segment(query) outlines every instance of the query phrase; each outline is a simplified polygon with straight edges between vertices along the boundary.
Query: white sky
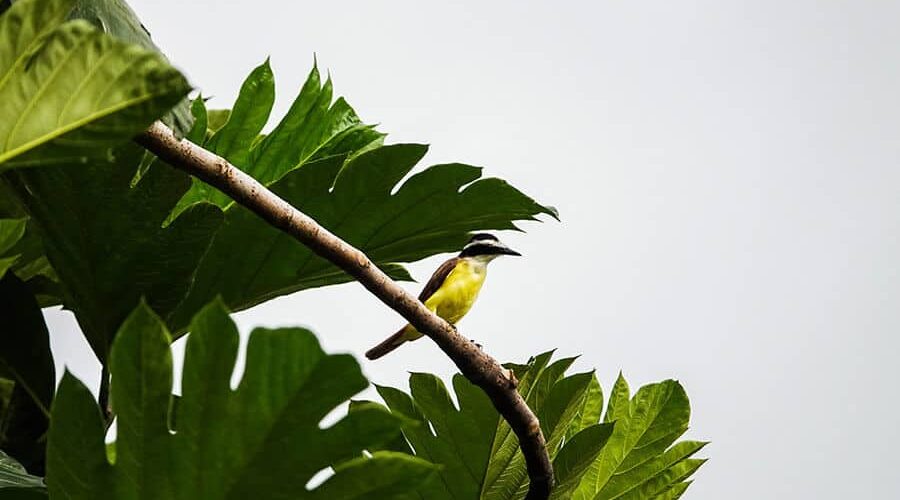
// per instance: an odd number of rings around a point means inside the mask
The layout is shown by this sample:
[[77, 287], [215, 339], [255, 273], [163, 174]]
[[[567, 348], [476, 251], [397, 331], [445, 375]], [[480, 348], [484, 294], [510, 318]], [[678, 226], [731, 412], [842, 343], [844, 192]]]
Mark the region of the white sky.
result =
[[[620, 368], [634, 387], [671, 376], [685, 384], [694, 408], [690, 437], [714, 441], [702, 453], [708, 457], [686, 499], [900, 498], [900, 475], [896, 474], [898, 349], [900, 285], [896, 263], [900, 247], [900, 109], [898, 59], [900, 2], [843, 1], [341, 2], [131, 0], [132, 5], [167, 54], [216, 107], [229, 107], [246, 73], [271, 54], [279, 93], [275, 116], [281, 117], [309, 70], [314, 52], [363, 119], [390, 133], [388, 141], [432, 143], [426, 164], [457, 160], [479, 165], [561, 211], [563, 223], [528, 224], [528, 234], [501, 235], [526, 257], [495, 262], [479, 302], [460, 328], [499, 359], [521, 361], [531, 354], [557, 346], [564, 355], [582, 353], [578, 369], [596, 369], [607, 392]], [[353, 283], [279, 299], [237, 316], [241, 328], [305, 324], [316, 330], [327, 350], [360, 353], [403, 324], [399, 317]], [[451, 363], [427, 340], [408, 345], [378, 363], [363, 362], [364, 370], [379, 384], [403, 385], [409, 370], [451, 374]], [[95, 388], [99, 370], [69, 314], [48, 311], [56, 358]], [[445, 255], [412, 266], [413, 275], [424, 282]]]

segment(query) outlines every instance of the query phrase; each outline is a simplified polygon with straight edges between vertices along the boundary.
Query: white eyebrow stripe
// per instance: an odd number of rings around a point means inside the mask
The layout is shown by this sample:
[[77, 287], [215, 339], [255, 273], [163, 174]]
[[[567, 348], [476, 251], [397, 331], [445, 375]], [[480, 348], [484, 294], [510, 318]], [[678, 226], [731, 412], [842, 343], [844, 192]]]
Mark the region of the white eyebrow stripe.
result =
[[463, 249], [467, 249], [477, 245], [490, 246], [492, 247], [501, 248], [505, 246], [497, 240], [484, 239], [482, 240], [476, 240], [469, 243], [465, 245]]

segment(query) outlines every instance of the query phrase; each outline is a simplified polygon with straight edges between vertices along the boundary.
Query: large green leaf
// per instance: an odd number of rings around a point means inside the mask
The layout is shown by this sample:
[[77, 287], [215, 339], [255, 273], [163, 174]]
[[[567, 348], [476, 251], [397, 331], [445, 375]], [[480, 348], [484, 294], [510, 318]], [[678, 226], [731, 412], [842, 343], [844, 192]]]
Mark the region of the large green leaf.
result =
[[[523, 367], [514, 367], [520, 380], [519, 390], [528, 404], [539, 418], [551, 459], [556, 459], [562, 445], [568, 446], [565, 437], [576, 425], [585, 398], [591, 395], [598, 397], [596, 393], [591, 392], [593, 373], [583, 373], [568, 376], [564, 375], [576, 358], [563, 358], [550, 363], [552, 353], [548, 352], [535, 357], [529, 364]], [[505, 421], [501, 421], [498, 426], [482, 494], [482, 498], [503, 499], [524, 498], [528, 485], [526, 465], [517, 438]], [[610, 426], [606, 425], [584, 435], [575, 443], [572, 454], [563, 454], [566, 463], [592, 461], [608, 438], [611, 431]], [[568, 474], [563, 478], [557, 477], [557, 482], [564, 484], [567, 492], [573, 481], [570, 470], [584, 468], [572, 466], [563, 468]], [[575, 429], [580, 432], [589, 426]]]
[[[331, 81], [322, 82], [315, 66], [291, 107], [271, 133], [263, 135], [274, 97], [274, 79], [267, 60], [249, 74], [226, 121], [202, 145], [230, 160], [317, 221], [363, 251], [395, 279], [410, 279], [399, 263], [415, 261], [442, 252], [457, 251], [472, 230], [513, 229], [515, 220], [533, 220], [538, 213], [556, 215], [499, 179], [480, 179], [479, 168], [458, 164], [435, 166], [415, 175], [398, 187], [396, 183], [409, 174], [425, 153], [426, 146], [409, 144], [379, 147], [384, 135], [363, 123], [342, 97], [334, 101]], [[195, 310], [220, 294], [232, 310], [241, 310], [272, 298], [300, 290], [349, 281], [350, 277], [288, 236], [259, 220], [257, 216], [196, 179], [190, 191], [180, 200], [173, 215], [199, 202], [210, 202], [224, 208], [226, 220], [201, 264], [189, 294], [170, 322], [179, 334]]]
[[[273, 191], [364, 252], [378, 265], [397, 278], [406, 278], [405, 270], [396, 263], [412, 262], [438, 253], [458, 251], [468, 238], [471, 231], [487, 229], [515, 229], [514, 220], [533, 220], [536, 214], [551, 212], [499, 179], [479, 179], [480, 168], [457, 164], [434, 166], [412, 176], [397, 188], [396, 184], [411, 171], [428, 149], [423, 145], [402, 144], [381, 147], [362, 153], [345, 163], [345, 156], [332, 156], [303, 164], [269, 186]], [[240, 310], [277, 296], [309, 288], [345, 282], [352, 278], [281, 231], [260, 222], [256, 215], [240, 206], [232, 205], [226, 212], [226, 221], [203, 260], [187, 299], [176, 314], [173, 323], [180, 327], [197, 307], [220, 294], [231, 308]]]
[[[99, 30], [103, 31], [122, 41], [139, 46], [158, 53], [164, 58], [159, 49], [152, 40], [150, 34], [125, 1], [121, 0], [75, 0], [74, 6], [69, 18], [86, 20]], [[179, 136], [186, 134], [192, 124], [192, 118], [189, 108], [189, 101], [185, 98], [165, 114], [162, 119], [165, 123], [169, 124]]]
[[14, 272], [28, 271], [18, 265], [29, 258], [27, 246], [20, 245], [26, 232], [27, 219], [0, 219], [0, 319], [0, 385], [4, 387], [0, 412], [0, 446], [28, 468], [32, 473], [44, 474], [45, 436], [49, 423], [49, 409], [54, 393], [55, 375], [47, 329], [38, 303], [29, 287]]
[[477, 498], [482, 484], [490, 450], [489, 437], [497, 427], [498, 416], [484, 393], [460, 376], [455, 377], [453, 382], [461, 409], [456, 408], [442, 382], [434, 375], [413, 373], [409, 380], [413, 398], [398, 390], [387, 387], [378, 387], [379, 393], [394, 413], [404, 417], [403, 432], [416, 455], [443, 466], [441, 473], [441, 482], [433, 482], [419, 490], [419, 497], [426, 499], [459, 498]]
[[681, 495], [686, 487], [684, 482], [705, 461], [690, 458], [705, 446], [706, 442], [690, 441], [674, 442], [687, 430], [690, 416], [690, 407], [686, 393], [678, 382], [670, 380], [644, 386], [631, 399], [627, 381], [620, 375], [614, 386], [604, 419], [608, 422], [615, 422], [615, 428], [608, 444], [583, 478], [573, 497], [578, 500], [642, 499], [670, 498], [675, 494]]
[[[375, 448], [397, 438], [398, 420], [387, 411], [373, 406], [354, 412], [328, 428], [319, 428], [322, 418], [368, 384], [350, 355], [326, 355], [311, 332], [302, 329], [256, 330], [250, 336], [244, 375], [236, 391], [229, 387], [239, 344], [236, 328], [219, 302], [202, 310], [193, 321], [186, 351], [177, 422], [171, 429], [171, 358], [168, 334], [162, 321], [142, 303], [128, 318], [116, 338], [112, 354], [113, 401], [118, 423], [114, 465], [108, 462], [103, 442], [103, 423], [96, 404], [81, 383], [66, 373], [55, 401], [48, 447], [47, 483], [52, 496], [76, 499], [168, 498], [173, 499], [303, 499], [400, 498], [431, 479], [435, 466], [409, 455], [387, 452], [359, 458], [362, 449]], [[306, 486], [315, 473], [347, 459], [324, 484], [309, 490]]]
[[[114, 332], [142, 295], [165, 318], [176, 333], [183, 333], [191, 316], [211, 299], [221, 294], [235, 311], [292, 291], [348, 281], [350, 277], [210, 188], [195, 181], [189, 189], [185, 176], [161, 165], [142, 171], [140, 155], [132, 148], [120, 147], [104, 158], [91, 158], [77, 168], [49, 168], [21, 170], [6, 174], [2, 190], [13, 192], [39, 241], [22, 272], [16, 271], [45, 304], [61, 301], [75, 313], [96, 354], [104, 361]], [[266, 63], [253, 72], [226, 122], [206, 141], [203, 101], [194, 103], [199, 125], [188, 136], [231, 158], [322, 223], [366, 251], [396, 279], [410, 278], [397, 263], [417, 260], [440, 252], [457, 250], [471, 230], [513, 228], [513, 221], [531, 219], [538, 213], [549, 211], [497, 179], [478, 180], [479, 169], [462, 165], [436, 166], [410, 178], [393, 196], [391, 190], [424, 153], [424, 146], [406, 145], [378, 148], [383, 135], [362, 123], [342, 98], [332, 102], [331, 82], [321, 83], [315, 68], [286, 116], [268, 136], [260, 134], [271, 107], [271, 72]], [[223, 217], [208, 202], [227, 208], [225, 230], [205, 252]], [[190, 295], [180, 304], [190, 284]]]
[[33, 473], [42, 474], [44, 469], [45, 445], [45, 436], [49, 423], [49, 410], [55, 390], [55, 371], [49, 344], [49, 335], [39, 305], [24, 283], [14, 273], [8, 273], [0, 279], [0, 363], [0, 375], [14, 384], [8, 401], [0, 417], [0, 447], [21, 462]]
[[[302, 164], [330, 156], [355, 153], [380, 145], [385, 135], [362, 123], [354, 111], [342, 97], [333, 102], [333, 86], [330, 79], [322, 83], [318, 69], [314, 66], [301, 90], [288, 111], [271, 133], [262, 136], [262, 131], [268, 120], [275, 97], [274, 76], [267, 60], [251, 72], [243, 84], [238, 97], [225, 123], [203, 145], [245, 171], [261, 183], [268, 185]], [[196, 180], [192, 188], [179, 203], [175, 213], [197, 202], [206, 201], [224, 208], [233, 203], [227, 196]]]
[[74, 311], [83, 332], [101, 361], [106, 359], [110, 342], [121, 323], [142, 297], [163, 316], [170, 314], [186, 294], [197, 264], [222, 220], [221, 211], [207, 204], [193, 206], [167, 227], [161, 226], [172, 207], [189, 186], [190, 180], [185, 174], [170, 168], [151, 169], [136, 186], [131, 187], [131, 180], [141, 159], [142, 150], [134, 144], [117, 149], [112, 161], [97, 159], [77, 167], [57, 166], [14, 171], [7, 178], [21, 202], [39, 228], [47, 257], [63, 284], [65, 306]]
[[[540, 420], [557, 481], [551, 499], [589, 498], [647, 500], [671, 499], [680, 496], [689, 484], [686, 480], [704, 461], [691, 458], [705, 443], [686, 441], [670, 446], [684, 430], [689, 412], [687, 399], [677, 382], [668, 381], [643, 387], [632, 405], [623, 377], [617, 382], [611, 397], [606, 421], [601, 422], [603, 398], [602, 391], [593, 373], [565, 375], [575, 358], [564, 358], [551, 362], [551, 352], [535, 356], [526, 365], [509, 365], [519, 377], [518, 390]], [[407, 442], [391, 442], [386, 448], [410, 452], [442, 466], [441, 480], [419, 487], [418, 494], [421, 499], [521, 499], [526, 496], [528, 479], [524, 461], [516, 437], [498, 415], [484, 394], [458, 374], [453, 379], [458, 408], [440, 380], [428, 374], [413, 374], [410, 379], [411, 395], [390, 387], [378, 387], [378, 391], [391, 411], [402, 418], [403, 434]]]
[[183, 97], [189, 89], [186, 79], [157, 53], [115, 39], [95, 29], [87, 22], [80, 20], [64, 22], [73, 5], [73, 0], [19, 0], [0, 17], [0, 122], [0, 171], [17, 166], [45, 165], [54, 162], [81, 162], [90, 157], [106, 155], [109, 147], [131, 138]]
[[[527, 473], [516, 439], [483, 392], [458, 374], [452, 379], [458, 407], [443, 384], [436, 376], [416, 373], [410, 377], [411, 396], [390, 387], [378, 387], [378, 391], [392, 412], [402, 417], [403, 434], [415, 454], [442, 466], [441, 479], [420, 487], [418, 493], [421, 499], [475, 499], [524, 498], [527, 490]], [[592, 373], [562, 376], [572, 359], [564, 359], [548, 365], [551, 353], [546, 353], [533, 359], [529, 365], [517, 367], [522, 394], [541, 420], [559, 486], [556, 491], [570, 491], [597, 456], [612, 431], [613, 425], [593, 422], [582, 427], [569, 439], [564, 439], [567, 430], [573, 425], [594, 378]], [[404, 449], [402, 445], [393, 443], [393, 449]]]

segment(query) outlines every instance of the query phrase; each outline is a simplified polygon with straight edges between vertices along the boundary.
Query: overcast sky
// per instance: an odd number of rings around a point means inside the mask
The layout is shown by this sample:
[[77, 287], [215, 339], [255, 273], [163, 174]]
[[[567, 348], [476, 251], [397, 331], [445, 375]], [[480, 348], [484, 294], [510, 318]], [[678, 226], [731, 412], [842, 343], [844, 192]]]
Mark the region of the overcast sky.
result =
[[[425, 165], [456, 160], [480, 166], [560, 210], [562, 221], [526, 224], [527, 233], [500, 235], [526, 257], [495, 261], [478, 303], [460, 327], [501, 360], [524, 361], [530, 355], [556, 346], [563, 355], [581, 354], [579, 370], [596, 368], [607, 393], [620, 368], [634, 386], [677, 377], [687, 388], [693, 411], [690, 437], [713, 441], [701, 454], [708, 457], [686, 499], [899, 498], [897, 400], [900, 287], [897, 264], [900, 253], [900, 74], [898, 64], [900, 2], [797, 1], [391, 2], [339, 2], [130, 0], [133, 7], [168, 56], [217, 107], [229, 107], [245, 75], [270, 55], [277, 82], [276, 116], [281, 117], [309, 70], [314, 55], [366, 122], [378, 122], [390, 141], [431, 143]], [[283, 297], [236, 316], [241, 327], [306, 325], [316, 331], [327, 350], [361, 353], [403, 324], [400, 318], [357, 285], [349, 284]], [[364, 371], [377, 383], [403, 385], [409, 370], [452, 374], [452, 364], [427, 339], [406, 346], [378, 363], [363, 361]], [[48, 311], [56, 358], [95, 388], [99, 370], [69, 314]], [[423, 283], [445, 255], [410, 266], [414, 276]]]

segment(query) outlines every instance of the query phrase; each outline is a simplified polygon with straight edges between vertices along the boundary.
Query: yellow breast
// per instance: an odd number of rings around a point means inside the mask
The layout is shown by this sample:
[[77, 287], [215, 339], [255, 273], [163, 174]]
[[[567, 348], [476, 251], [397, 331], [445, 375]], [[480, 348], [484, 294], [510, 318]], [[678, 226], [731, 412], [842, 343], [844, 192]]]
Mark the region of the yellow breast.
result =
[[426, 306], [451, 324], [457, 323], [471, 308], [478, 296], [486, 275], [486, 266], [484, 262], [467, 259], [461, 259], [459, 263], [447, 277], [441, 287], [425, 302]]

